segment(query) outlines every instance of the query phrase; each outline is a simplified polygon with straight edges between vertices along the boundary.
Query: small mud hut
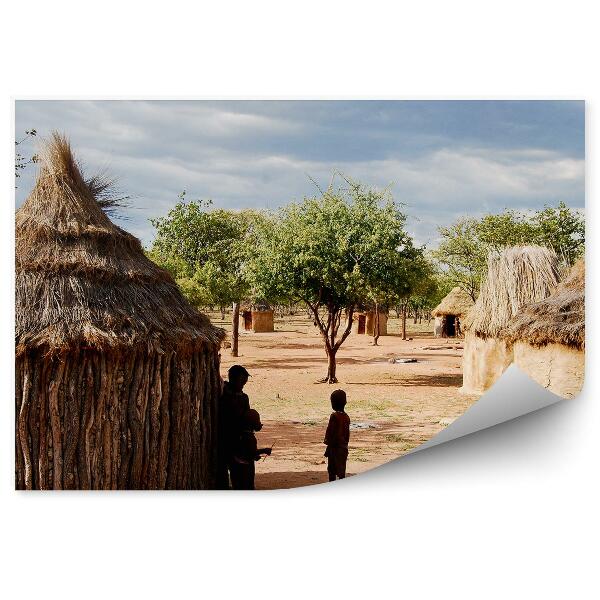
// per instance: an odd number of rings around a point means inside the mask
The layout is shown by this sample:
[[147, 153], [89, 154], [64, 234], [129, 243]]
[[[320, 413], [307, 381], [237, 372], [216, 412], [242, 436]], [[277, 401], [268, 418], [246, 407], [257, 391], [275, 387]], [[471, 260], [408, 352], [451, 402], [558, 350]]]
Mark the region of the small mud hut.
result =
[[256, 333], [261, 333], [274, 332], [274, 311], [267, 307], [262, 307], [261, 306], [254, 308], [243, 308], [240, 315], [241, 324], [244, 330]]
[[504, 330], [503, 335], [513, 346], [515, 364], [531, 377], [535, 381], [552, 392], [565, 398], [573, 398], [582, 390], [584, 378], [585, 356], [585, 271], [583, 259], [574, 265], [569, 274], [547, 298], [539, 302], [524, 306], [509, 326]]
[[366, 324], [367, 314], [364, 312], [354, 312], [352, 319], [351, 333], [357, 334], [361, 334], [361, 335], [366, 333]]
[[438, 338], [443, 337], [455, 337], [462, 334], [462, 326], [465, 316], [474, 304], [471, 296], [460, 287], [453, 288], [431, 312], [432, 317], [434, 317], [434, 336]]
[[214, 487], [216, 464], [216, 409], [220, 391], [219, 346], [225, 332], [214, 327], [184, 299], [170, 275], [146, 258], [139, 240], [112, 223], [96, 201], [105, 188], [96, 178], [85, 180], [65, 139], [56, 134], [48, 143], [34, 189], [16, 215], [16, 488], [21, 489], [198, 489]]
[[488, 270], [476, 302], [465, 318], [465, 336], [463, 360], [463, 383], [462, 392], [472, 394], [481, 394], [495, 383], [513, 360], [513, 348], [510, 342], [500, 336], [501, 331], [511, 324], [517, 314], [524, 305], [542, 300], [550, 295], [558, 283], [559, 278], [557, 257], [553, 251], [539, 246], [521, 246], [504, 249], [501, 253], [490, 254], [488, 261]]
[[[375, 320], [375, 311], [360, 311], [354, 313], [351, 329], [351, 333], [363, 335], [364, 334], [371, 336], [374, 334]], [[384, 311], [379, 311], [379, 335], [384, 336], [388, 335], [387, 329], [388, 313]]]
[[[374, 310], [366, 312], [365, 327], [365, 331], [366, 335], [373, 336], [375, 327], [375, 318], [376, 314]], [[388, 318], [388, 313], [384, 311], [379, 311], [379, 336], [388, 336], [387, 326]]]

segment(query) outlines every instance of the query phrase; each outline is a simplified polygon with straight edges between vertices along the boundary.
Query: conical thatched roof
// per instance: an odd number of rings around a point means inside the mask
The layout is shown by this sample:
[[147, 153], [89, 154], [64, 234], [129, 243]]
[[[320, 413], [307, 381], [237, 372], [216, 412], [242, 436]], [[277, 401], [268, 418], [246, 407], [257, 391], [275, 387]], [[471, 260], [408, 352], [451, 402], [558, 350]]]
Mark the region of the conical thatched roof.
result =
[[453, 315], [462, 316], [466, 314], [474, 304], [471, 296], [460, 287], [453, 288], [431, 312], [432, 316]]
[[170, 275], [147, 258], [138, 239], [112, 223], [96, 202], [99, 187], [97, 179], [85, 180], [73, 156], [67, 140], [55, 133], [46, 146], [35, 187], [16, 215], [16, 335], [17, 355], [30, 348], [41, 347], [51, 352], [82, 346], [102, 349], [137, 346], [188, 349], [203, 343], [219, 343], [225, 332], [212, 326], [207, 318], [192, 307], [184, 298]]
[[550, 249], [538, 246], [519, 246], [506, 249], [498, 253], [492, 253], [488, 258], [488, 271], [475, 304], [467, 315], [464, 325], [466, 329], [481, 337], [497, 337], [524, 305], [542, 300], [548, 296], [558, 284], [559, 279], [558, 260], [555, 253]]
[[539, 302], [527, 305], [521, 310], [510, 325], [503, 332], [503, 336], [513, 342], [521, 340], [536, 346], [541, 346], [551, 343], [563, 344], [579, 349], [583, 349], [585, 345], [585, 269], [583, 260], [579, 260], [573, 267], [565, 280], [561, 282], [551, 295]]

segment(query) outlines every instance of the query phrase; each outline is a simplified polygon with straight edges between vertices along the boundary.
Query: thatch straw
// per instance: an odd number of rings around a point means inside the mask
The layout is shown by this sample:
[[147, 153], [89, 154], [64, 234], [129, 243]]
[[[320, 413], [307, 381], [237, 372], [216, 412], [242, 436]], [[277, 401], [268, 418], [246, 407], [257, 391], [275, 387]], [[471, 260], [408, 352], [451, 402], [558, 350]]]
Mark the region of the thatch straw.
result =
[[151, 262], [144, 254], [139, 240], [112, 223], [97, 203], [96, 197], [107, 189], [96, 177], [86, 181], [72, 154], [68, 140], [54, 133], [42, 154], [42, 164], [34, 189], [16, 215], [16, 333], [17, 355], [29, 348], [42, 347], [51, 352], [82, 345], [100, 349], [140, 346], [159, 348], [181, 348], [206, 343], [219, 343], [225, 332], [212, 326], [207, 318], [194, 309], [183, 297], [169, 273]]
[[543, 346], [553, 343], [565, 345], [582, 350], [585, 346], [585, 268], [582, 258], [574, 265], [566, 279], [560, 283], [553, 293], [542, 301], [524, 306], [509, 326], [502, 332], [502, 336], [512, 342], [523, 341], [535, 346]]
[[488, 258], [488, 271], [475, 304], [465, 319], [465, 328], [483, 338], [497, 337], [502, 329], [509, 325], [511, 320], [525, 304], [542, 300], [548, 296], [557, 285], [559, 278], [558, 260], [554, 251], [538, 246], [521, 246], [506, 249], [499, 253], [491, 253]]
[[431, 312], [432, 316], [454, 315], [461, 316], [466, 315], [473, 305], [473, 301], [470, 295], [466, 293], [461, 287], [454, 287]]

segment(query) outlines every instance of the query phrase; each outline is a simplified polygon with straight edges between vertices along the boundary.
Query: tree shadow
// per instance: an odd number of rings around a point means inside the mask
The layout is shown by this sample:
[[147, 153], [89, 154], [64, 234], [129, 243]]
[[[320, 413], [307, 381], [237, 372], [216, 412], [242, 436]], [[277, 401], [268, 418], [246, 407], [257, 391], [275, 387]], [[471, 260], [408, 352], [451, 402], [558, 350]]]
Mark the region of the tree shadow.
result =
[[458, 387], [462, 386], [463, 380], [463, 375], [462, 373], [455, 375], [414, 375], [391, 382], [356, 382], [348, 381], [347, 385], [382, 386], [411, 387]]
[[[310, 366], [319, 367], [323, 365], [327, 366], [327, 360], [324, 352], [322, 357], [309, 357], [303, 358], [295, 357], [274, 359], [257, 359], [245, 362], [244, 365], [247, 368], [272, 368], [295, 369], [305, 369]], [[337, 366], [344, 365], [367, 364], [373, 362], [372, 358], [358, 359], [347, 357], [337, 357]]]
[[259, 348], [264, 349], [291, 350], [304, 350], [311, 349], [312, 345], [309, 343], [304, 344], [294, 343], [289, 343], [287, 344], [260, 344]]
[[318, 366], [322, 361], [326, 366], [326, 358], [321, 359], [313, 357], [300, 358], [295, 357], [293, 358], [267, 359], [257, 359], [244, 362], [244, 366], [249, 369], [253, 368], [257, 369], [264, 368], [301, 369], [305, 369], [311, 366]]

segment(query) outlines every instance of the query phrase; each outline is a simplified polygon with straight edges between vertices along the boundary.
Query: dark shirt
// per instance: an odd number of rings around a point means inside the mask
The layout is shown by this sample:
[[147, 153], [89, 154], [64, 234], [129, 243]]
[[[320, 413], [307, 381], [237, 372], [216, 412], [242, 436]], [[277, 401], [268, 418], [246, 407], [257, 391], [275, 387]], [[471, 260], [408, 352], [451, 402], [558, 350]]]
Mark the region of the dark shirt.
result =
[[251, 464], [260, 458], [260, 454], [258, 452], [257, 440], [253, 431], [246, 430], [242, 430], [233, 448], [233, 455], [234, 461], [241, 463]]
[[240, 434], [242, 427], [242, 418], [249, 409], [249, 398], [244, 392], [235, 392], [228, 382], [225, 382], [219, 406], [219, 421], [220, 437], [229, 455], [232, 451], [233, 447]]
[[350, 434], [350, 418], [344, 411], [336, 411], [331, 414], [325, 436], [324, 442], [328, 447], [335, 448], [347, 448], [348, 446]]

